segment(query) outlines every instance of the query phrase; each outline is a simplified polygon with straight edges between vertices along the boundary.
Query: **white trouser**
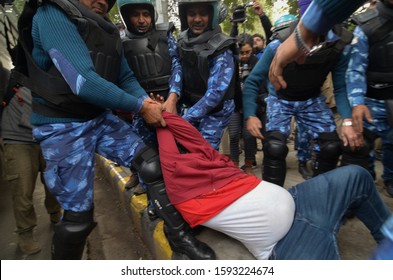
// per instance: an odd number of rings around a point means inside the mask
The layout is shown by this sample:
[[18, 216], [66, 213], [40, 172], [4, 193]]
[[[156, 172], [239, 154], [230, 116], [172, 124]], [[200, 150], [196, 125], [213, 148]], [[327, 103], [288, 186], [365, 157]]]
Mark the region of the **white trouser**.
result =
[[274, 247], [278, 241], [286, 235], [292, 224], [294, 216], [295, 206], [292, 196], [283, 188], [277, 185], [264, 181], [262, 181], [257, 187], [244, 195], [222, 211], [219, 214], [203, 224], [205, 226], [214, 229], [242, 242], [251, 253], [258, 259], [268, 259]]

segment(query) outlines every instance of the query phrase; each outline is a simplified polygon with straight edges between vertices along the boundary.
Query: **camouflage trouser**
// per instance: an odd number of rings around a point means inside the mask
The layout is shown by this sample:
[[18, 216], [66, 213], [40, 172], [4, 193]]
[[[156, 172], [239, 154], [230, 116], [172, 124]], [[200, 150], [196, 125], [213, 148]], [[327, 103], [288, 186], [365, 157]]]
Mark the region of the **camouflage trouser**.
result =
[[[393, 128], [388, 125], [387, 118], [385, 103], [383, 100], [378, 100], [365, 97], [365, 102], [371, 113], [372, 117], [374, 121], [371, 123], [365, 121], [363, 124], [364, 128], [374, 133], [381, 138], [382, 144], [382, 161], [384, 169], [382, 176], [383, 180], [392, 180], [393, 178]], [[374, 166], [375, 156], [373, 149], [370, 154], [370, 165], [369, 169], [372, 171], [374, 170]]]
[[[214, 149], [219, 150], [219, 148], [224, 131], [230, 122], [231, 116], [234, 110], [234, 104], [233, 100], [228, 100], [224, 102], [223, 109], [217, 112], [207, 114], [202, 116], [197, 120], [193, 120], [189, 122], [198, 129], [204, 138], [212, 145]], [[181, 115], [184, 116], [189, 108], [183, 106], [181, 109]]]
[[84, 122], [59, 123], [43, 125], [35, 128], [33, 131], [34, 138], [39, 141], [46, 164], [46, 169], [44, 173], [44, 177], [48, 187], [52, 193], [56, 196], [63, 209], [78, 212], [82, 212], [90, 210], [93, 204], [94, 162], [96, 153], [97, 153], [123, 166], [130, 167], [135, 154], [145, 145], [141, 137], [136, 134], [133, 127], [107, 110], [106, 112], [91, 120]]
[[296, 122], [296, 134], [295, 138], [297, 149], [297, 157], [298, 161], [304, 163], [310, 160], [311, 160], [312, 156], [311, 149], [310, 140], [309, 136], [306, 131], [307, 131], [305, 127], [304, 128], [302, 124]]
[[[336, 128], [332, 111], [325, 103], [325, 97], [321, 96], [316, 98], [311, 98], [305, 101], [291, 101], [280, 99], [274, 96], [270, 95], [266, 98], [267, 104], [267, 116], [266, 131], [278, 131], [287, 138], [289, 136], [291, 128], [291, 119], [294, 115], [297, 125], [303, 128], [302, 134], [304, 139], [317, 139], [321, 133], [334, 132]], [[316, 141], [313, 146], [313, 150], [317, 154], [320, 149], [318, 144]]]

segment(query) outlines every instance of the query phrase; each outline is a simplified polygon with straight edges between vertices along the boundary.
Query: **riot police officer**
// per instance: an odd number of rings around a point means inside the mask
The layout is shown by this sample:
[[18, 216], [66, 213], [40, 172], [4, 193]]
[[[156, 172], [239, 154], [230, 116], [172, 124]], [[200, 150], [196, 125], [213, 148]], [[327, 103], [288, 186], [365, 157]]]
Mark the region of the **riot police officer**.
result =
[[376, 4], [376, 7], [368, 10], [354, 17], [354, 20], [359, 24], [354, 31], [356, 38], [353, 42], [353, 47], [351, 51], [351, 57], [347, 72], [347, 87], [348, 95], [352, 108], [353, 125], [358, 132], [363, 133], [366, 143], [365, 148], [355, 153], [349, 150], [343, 155], [343, 161], [347, 164], [358, 164], [368, 169], [375, 179], [374, 160], [370, 155], [374, 148], [375, 136], [381, 137], [382, 143], [382, 161], [384, 169], [382, 176], [387, 193], [393, 197], [393, 95], [393, 54], [392, 50], [393, 34], [393, 0], [384, 0]]
[[184, 77], [182, 98], [180, 102], [182, 107], [182, 116], [199, 130], [204, 137], [214, 148], [218, 150], [223, 133], [229, 122], [234, 108], [235, 75], [234, 58], [233, 54], [236, 49], [236, 39], [223, 34], [219, 25], [219, 9], [217, 0], [179, 0], [179, 14], [182, 32], [179, 38], [178, 43]]
[[[263, 163], [263, 179], [284, 186], [286, 167], [285, 161], [288, 151], [286, 140], [290, 132], [290, 123], [293, 116], [306, 129], [307, 133], [314, 142], [313, 148], [316, 156], [313, 166], [313, 175], [315, 176], [335, 168], [341, 153], [341, 144], [337, 132], [332, 112], [325, 103], [325, 99], [321, 94], [321, 87], [329, 72], [333, 72], [335, 96], [338, 105], [338, 111], [344, 120], [344, 124], [350, 121], [351, 114], [346, 95], [345, 86], [345, 72], [347, 61], [344, 51], [345, 46], [352, 40], [352, 34], [338, 25], [327, 37], [325, 44], [317, 51], [300, 64], [293, 62], [285, 68], [284, 75], [288, 85], [286, 89], [282, 89], [276, 92], [270, 83], [268, 86], [266, 136], [262, 136], [260, 130], [262, 126], [259, 119], [255, 117], [256, 105], [255, 101], [256, 90], [262, 81], [267, 80], [270, 64], [279, 45], [291, 34], [297, 23], [296, 17], [292, 15], [284, 15], [275, 22], [273, 31], [275, 38], [267, 47], [263, 55], [246, 81], [243, 99], [243, 107], [247, 121], [247, 128], [255, 137], [264, 138], [263, 150], [264, 154]], [[344, 126], [342, 130], [344, 145], [359, 146], [358, 138], [351, 126]]]

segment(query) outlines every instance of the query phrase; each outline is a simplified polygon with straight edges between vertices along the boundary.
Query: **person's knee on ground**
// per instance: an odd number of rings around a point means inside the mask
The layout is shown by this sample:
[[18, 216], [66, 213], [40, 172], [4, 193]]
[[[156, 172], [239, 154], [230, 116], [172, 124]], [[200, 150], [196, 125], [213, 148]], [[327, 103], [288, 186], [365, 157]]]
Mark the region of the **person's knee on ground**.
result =
[[81, 259], [87, 238], [96, 225], [93, 219], [94, 208], [85, 212], [76, 212], [68, 210], [65, 210], [62, 220], [54, 226], [54, 234], [52, 242], [52, 259], [57, 260], [76, 260]]
[[136, 155], [132, 163], [133, 167], [138, 173], [141, 179], [147, 186], [147, 193], [157, 215], [164, 220], [164, 231], [171, 247], [173, 251], [187, 255], [191, 259], [215, 259], [215, 254], [213, 250], [204, 243], [195, 238], [189, 230], [188, 231], [187, 225], [180, 214], [169, 201], [166, 192], [158, 154], [156, 150], [149, 147], [145, 147]]
[[286, 173], [286, 157], [288, 153], [288, 148], [286, 144], [286, 139], [284, 135], [277, 131], [273, 131], [271, 132], [267, 132], [265, 140], [263, 144], [263, 151], [264, 155], [263, 162], [263, 171], [262, 178], [267, 181], [278, 185], [283, 186], [284, 184]]
[[330, 132], [326, 133], [321, 133], [317, 139], [318, 144], [320, 148], [320, 150], [317, 155], [313, 165], [313, 175], [314, 177], [320, 174], [324, 173], [333, 169], [337, 167], [338, 160], [342, 152], [341, 147], [341, 143], [339, 138], [336, 132]]

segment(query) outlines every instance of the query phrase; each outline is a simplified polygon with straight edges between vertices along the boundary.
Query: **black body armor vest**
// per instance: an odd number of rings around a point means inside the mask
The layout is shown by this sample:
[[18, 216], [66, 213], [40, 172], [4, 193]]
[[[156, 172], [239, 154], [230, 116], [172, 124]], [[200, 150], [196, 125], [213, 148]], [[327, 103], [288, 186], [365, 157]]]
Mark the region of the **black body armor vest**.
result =
[[386, 7], [383, 3], [379, 3], [376, 8], [367, 11], [354, 17], [355, 22], [359, 24], [361, 28], [368, 38], [369, 46], [367, 77], [367, 91], [366, 96], [371, 98], [383, 100], [393, 98], [393, 10]]
[[287, 84], [287, 88], [277, 91], [278, 98], [279, 97], [286, 100], [296, 101], [297, 100], [302, 101], [321, 95], [321, 88], [328, 74], [339, 60], [345, 46], [350, 43], [353, 37], [352, 33], [339, 25], [335, 25], [333, 30], [340, 38], [339, 40], [332, 42], [328, 42], [317, 52], [311, 56], [308, 56], [304, 64], [300, 64], [293, 62], [287, 65], [283, 72], [283, 76]]
[[[230, 48], [234, 48], [236, 42], [235, 38], [229, 37], [220, 32], [215, 34], [204, 43], [196, 44], [191, 46], [184, 43], [184, 36], [186, 36], [187, 31], [183, 31], [179, 39], [179, 51], [182, 63], [183, 75], [183, 92], [181, 102], [190, 107], [199, 101], [205, 94], [207, 90], [207, 83], [209, 76], [209, 57], [221, 53]], [[225, 96], [220, 104], [209, 113], [214, 113], [222, 110], [224, 101], [234, 98], [235, 90], [235, 84], [238, 71], [235, 71]]]
[[[44, 99], [44, 103], [33, 102], [33, 112], [50, 117], [65, 118], [91, 119], [102, 113], [105, 109], [96, 106], [85, 102], [81, 99], [73, 94], [70, 88], [60, 73], [53, 64], [47, 72], [40, 69], [31, 57], [32, 46], [28, 46], [28, 42], [32, 42], [31, 35], [29, 28], [20, 29], [20, 40], [25, 51], [28, 68], [28, 87], [32, 90], [33, 94]], [[97, 73], [105, 79], [116, 84], [119, 76], [122, 46], [120, 37], [115, 25], [94, 13], [77, 1], [73, 0], [50, 0], [64, 10], [71, 20], [77, 27], [89, 50]]]
[[165, 98], [167, 97], [169, 90], [169, 81], [171, 74], [171, 67], [172, 63], [170, 54], [168, 48], [168, 33], [174, 31], [174, 26], [172, 22], [168, 24], [156, 24], [156, 29], [143, 36], [132, 35], [128, 32], [128, 37], [124, 39], [123, 44], [124, 52], [129, 65], [136, 76], [139, 82], [146, 92], [150, 94], [151, 92], [155, 95], [159, 94]]

